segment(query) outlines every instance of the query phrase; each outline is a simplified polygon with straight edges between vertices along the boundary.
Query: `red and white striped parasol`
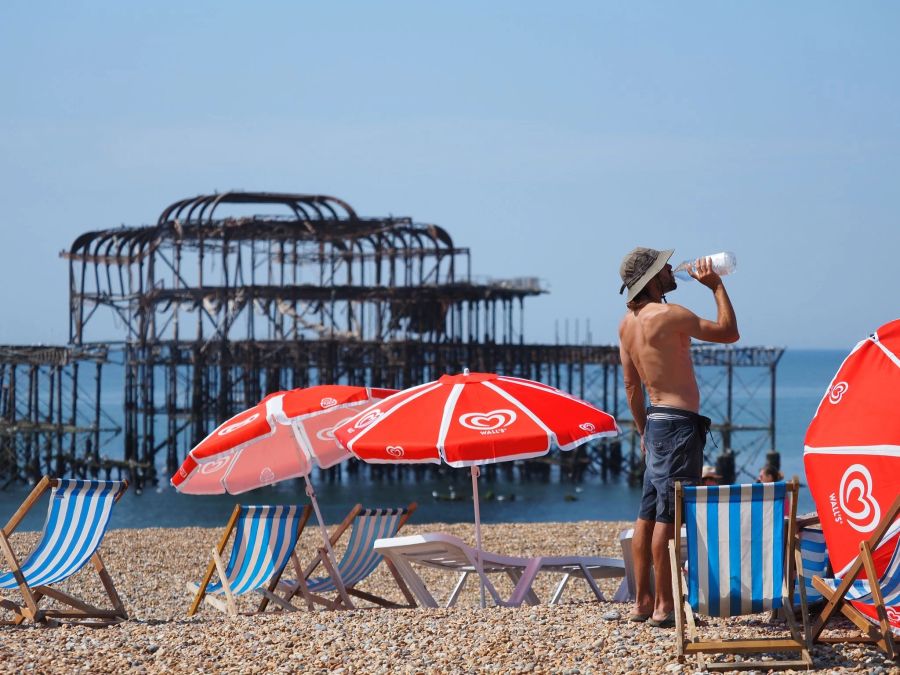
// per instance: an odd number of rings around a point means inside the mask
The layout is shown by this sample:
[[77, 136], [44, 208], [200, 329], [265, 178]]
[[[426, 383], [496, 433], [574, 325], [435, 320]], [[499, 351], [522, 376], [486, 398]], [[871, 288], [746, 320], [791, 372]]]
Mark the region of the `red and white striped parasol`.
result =
[[361, 411], [355, 418], [335, 431], [336, 439], [361, 460], [373, 463], [446, 463], [454, 467], [471, 466], [475, 516], [476, 549], [481, 550], [480, 516], [477, 485], [478, 465], [539, 457], [554, 449], [569, 450], [589, 441], [617, 435], [619, 430], [613, 417], [584, 401], [553, 387], [535, 381], [486, 373], [469, 373], [467, 369], [463, 374], [442, 376], [438, 380], [402, 391]]
[[[900, 318], [882, 326], [866, 339], [857, 344], [841, 365], [824, 396], [806, 433], [804, 461], [808, 484], [816, 504], [833, 569], [839, 576], [859, 554], [859, 543], [868, 538], [900, 491], [900, 348]], [[873, 555], [878, 573], [883, 573], [900, 535], [899, 517]], [[900, 617], [894, 612], [890, 621], [895, 628], [900, 628]], [[875, 617], [869, 606], [854, 603], [860, 610]]]
[[331, 467], [349, 457], [349, 453], [334, 441], [333, 429], [351, 418], [361, 409], [397, 391], [341, 385], [322, 385], [271, 394], [255, 406], [236, 415], [224, 422], [191, 450], [171, 482], [178, 491], [189, 494], [238, 494], [287, 479], [308, 476], [314, 465], [323, 468]]
[[590, 404], [560, 390], [535, 381], [486, 373], [465, 373], [457, 375], [445, 375], [436, 381], [405, 390], [365, 409], [350, 424], [339, 427], [335, 433], [337, 440], [363, 461], [375, 463], [406, 462], [446, 463], [455, 467], [473, 466], [541, 456], [553, 449], [570, 450], [588, 441], [619, 434], [613, 417]]
[[290, 478], [305, 477], [306, 491], [314, 508], [326, 548], [331, 554], [331, 547], [309, 475], [314, 466], [328, 468], [348, 458], [350, 454], [334, 439], [334, 429], [348, 422], [359, 410], [396, 392], [392, 390], [342, 385], [321, 385], [271, 394], [255, 406], [234, 416], [219, 426], [191, 450], [171, 482], [177, 491], [189, 494], [238, 494]]

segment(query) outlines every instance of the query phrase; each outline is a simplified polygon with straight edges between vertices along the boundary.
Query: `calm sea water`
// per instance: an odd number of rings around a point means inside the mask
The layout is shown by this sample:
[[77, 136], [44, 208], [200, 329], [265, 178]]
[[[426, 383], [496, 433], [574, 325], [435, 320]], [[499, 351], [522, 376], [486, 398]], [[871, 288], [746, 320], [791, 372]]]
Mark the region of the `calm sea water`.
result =
[[[561, 478], [555, 468], [548, 482], [513, 480], [480, 481], [482, 522], [610, 520], [630, 520], [636, 516], [641, 490], [627, 486], [623, 478], [605, 483], [597, 475], [588, 475], [578, 484]], [[419, 522], [470, 522], [474, 518], [469, 470], [455, 470], [438, 479], [399, 481], [387, 483], [371, 481], [365, 475], [345, 476], [341, 482], [329, 483], [316, 478], [316, 490], [326, 522], [338, 522], [355, 503], [360, 502], [367, 506], [394, 506], [416, 501], [419, 508], [413, 519]], [[830, 380], [846, 355], [846, 351], [787, 350], [779, 363], [777, 374], [776, 447], [781, 452], [783, 473], [787, 476], [797, 475], [804, 481], [802, 454], [805, 431]], [[219, 526], [225, 521], [235, 503], [306, 503], [303, 482], [292, 481], [239, 496], [196, 496], [180, 495], [170, 488], [146, 488], [141, 495], [130, 489], [117, 507], [111, 527], [152, 527]], [[0, 492], [0, 516], [14, 512], [28, 491], [24, 487]], [[23, 524], [26, 529], [40, 529], [45, 513], [42, 507], [33, 511]], [[805, 487], [801, 492], [799, 511], [804, 512], [815, 508]], [[768, 383], [755, 394], [767, 400]], [[754, 455], [761, 466], [765, 458], [765, 450]], [[707, 443], [707, 451], [713, 458], [717, 451]], [[755, 474], [759, 466], [746, 467]]]

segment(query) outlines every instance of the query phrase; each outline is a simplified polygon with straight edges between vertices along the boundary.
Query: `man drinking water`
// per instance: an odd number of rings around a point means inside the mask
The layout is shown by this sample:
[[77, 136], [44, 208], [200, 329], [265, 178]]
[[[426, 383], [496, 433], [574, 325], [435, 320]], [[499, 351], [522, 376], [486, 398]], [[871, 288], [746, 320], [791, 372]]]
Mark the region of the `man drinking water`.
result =
[[[641, 504], [633, 535], [633, 551], [636, 592], [635, 606], [629, 618], [656, 626], [674, 626], [671, 573], [667, 550], [668, 542], [674, 535], [674, 483], [678, 480], [688, 484], [699, 483], [703, 462], [703, 452], [710, 419], [699, 415], [699, 393], [690, 352], [691, 338], [718, 343], [734, 343], [739, 337], [735, 313], [722, 281], [708, 258], [698, 259], [689, 274], [712, 291], [716, 302], [717, 316], [714, 322], [699, 317], [685, 307], [666, 303], [665, 294], [678, 288], [669, 261], [673, 251], [637, 247], [625, 257], [619, 269], [623, 283], [619, 293], [627, 291], [626, 305], [628, 309], [619, 326], [620, 356], [628, 404], [641, 440], [641, 449], [646, 463]], [[650, 588], [651, 560], [655, 571], [655, 590]], [[642, 386], [647, 390], [650, 406], [646, 407]]]

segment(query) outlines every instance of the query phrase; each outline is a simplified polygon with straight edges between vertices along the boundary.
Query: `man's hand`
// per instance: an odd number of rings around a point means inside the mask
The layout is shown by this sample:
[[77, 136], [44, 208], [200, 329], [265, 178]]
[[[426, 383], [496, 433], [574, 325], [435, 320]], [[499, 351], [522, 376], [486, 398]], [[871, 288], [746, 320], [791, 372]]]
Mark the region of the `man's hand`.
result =
[[646, 459], [646, 448], [643, 434], [641, 434], [640, 439], [640, 445], [642, 454], [642, 458]]
[[689, 275], [704, 285], [713, 290], [721, 283], [721, 277], [715, 272], [710, 257], [697, 259], [692, 267], [688, 269]]

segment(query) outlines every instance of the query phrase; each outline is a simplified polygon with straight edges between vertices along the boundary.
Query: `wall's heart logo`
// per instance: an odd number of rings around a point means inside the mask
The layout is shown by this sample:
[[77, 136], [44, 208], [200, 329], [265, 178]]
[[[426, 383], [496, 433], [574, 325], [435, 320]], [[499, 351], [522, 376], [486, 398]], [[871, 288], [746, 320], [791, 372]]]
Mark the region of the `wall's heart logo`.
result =
[[270, 467], [264, 467], [260, 474], [259, 479], [260, 483], [265, 484], [269, 484], [274, 482], [276, 477], [274, 473]]
[[880, 506], [873, 496], [872, 492], [873, 482], [871, 474], [866, 466], [859, 464], [854, 464], [847, 468], [842, 477], [839, 490], [839, 501], [841, 509], [847, 517], [849, 525], [860, 532], [869, 532], [875, 529], [881, 518], [881, 511]]
[[404, 449], [400, 446], [386, 446], [386, 452], [393, 457], [398, 458], [404, 456]]
[[323, 441], [336, 441], [335, 434], [336, 429], [347, 423], [351, 419], [355, 416], [351, 415], [331, 427], [319, 430], [316, 434], [316, 439]]
[[488, 412], [474, 412], [461, 415], [458, 420], [459, 424], [470, 429], [480, 431], [489, 431], [507, 427], [515, 422], [517, 418], [515, 411], [507, 409], [500, 409]]
[[579, 424], [579, 428], [589, 433], [595, 433], [596, 429], [595, 425], [589, 422]]
[[838, 404], [849, 389], [849, 385], [845, 380], [834, 384], [830, 389], [828, 395], [829, 402], [834, 405]]
[[328, 409], [326, 408], [332, 407], [337, 404], [337, 400], [331, 397], [327, 397], [320, 400], [320, 406], [324, 409]]
[[217, 435], [224, 436], [251, 423], [260, 417], [260, 413], [257, 412], [242, 420], [229, 425], [221, 429], [217, 433]]
[[226, 466], [230, 461], [231, 457], [229, 456], [212, 461], [203, 463], [200, 466], [200, 470], [201, 474], [207, 475], [215, 473]]
[[357, 420], [354, 425], [354, 428], [359, 429], [363, 429], [371, 425], [383, 416], [382, 410], [375, 408], [364, 415]]

